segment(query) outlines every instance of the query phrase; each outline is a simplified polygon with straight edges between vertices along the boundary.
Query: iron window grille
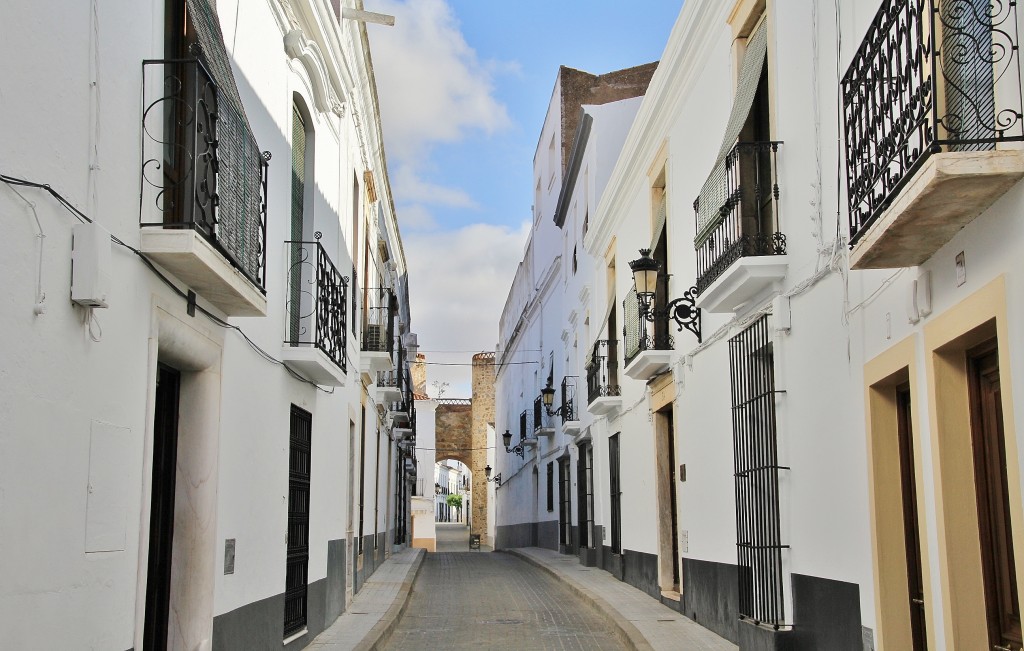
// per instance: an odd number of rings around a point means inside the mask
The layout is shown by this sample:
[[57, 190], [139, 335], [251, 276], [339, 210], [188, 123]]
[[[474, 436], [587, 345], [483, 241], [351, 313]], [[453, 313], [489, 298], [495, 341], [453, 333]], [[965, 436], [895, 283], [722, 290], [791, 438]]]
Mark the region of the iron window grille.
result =
[[287, 539], [286, 583], [284, 613], [284, 638], [304, 629], [307, 619], [307, 598], [309, 543], [311, 445], [311, 414], [293, 405], [291, 409], [290, 427], [289, 482]]
[[600, 340], [595, 343], [586, 364], [588, 388], [588, 404], [601, 397], [612, 397], [621, 395], [618, 381], [616, 353], [617, 341], [611, 338], [610, 340]]
[[617, 433], [609, 438], [609, 469], [611, 517], [610, 526], [610, 535], [611, 551], [616, 554], [622, 554], [621, 539], [621, 509], [622, 497], [620, 473], [620, 434]]
[[729, 341], [734, 455], [740, 617], [758, 624], [767, 624], [777, 629], [785, 624], [783, 591], [782, 550], [788, 548], [781, 540], [779, 485], [779, 471], [787, 469], [779, 465], [777, 443], [773, 348], [769, 318], [764, 316]]
[[367, 291], [367, 304], [363, 306], [364, 327], [362, 334], [362, 351], [367, 352], [384, 352], [391, 354], [393, 350], [395, 335], [394, 331], [395, 321], [394, 317], [397, 310], [397, 303], [396, 298], [392, 290], [388, 288], [374, 288]]
[[567, 551], [571, 549], [573, 544], [572, 537], [571, 510], [571, 489], [570, 458], [566, 456], [558, 459], [559, 469], [559, 543], [565, 547]]
[[546, 469], [546, 509], [549, 513], [554, 511], [554, 466], [553, 462], [548, 462]]
[[347, 368], [346, 350], [347, 344], [346, 314], [347, 302], [347, 279], [341, 275], [320, 243], [317, 232], [318, 241], [289, 241], [285, 243], [289, 250], [291, 263], [288, 274], [290, 291], [286, 312], [289, 316], [289, 339], [283, 343], [293, 347], [316, 347], [344, 372]]
[[593, 453], [591, 444], [583, 444], [578, 447], [579, 453], [577, 472], [578, 502], [578, 521], [579, 543], [580, 549], [594, 546], [593, 529], [594, 506], [593, 501]]
[[530, 416], [530, 410], [526, 409], [521, 412], [520, 417], [520, 444], [533, 439], [532, 433], [528, 430], [528, 424]]
[[997, 143], [1024, 140], [1024, 111], [1020, 72], [1017, 3], [985, 0], [884, 0], [881, 5], [842, 81], [844, 112], [846, 165], [851, 245], [861, 237], [932, 154], [947, 151], [981, 151], [995, 149]]
[[695, 244], [697, 259], [697, 294], [702, 293], [734, 263], [742, 257], [780, 255], [786, 254], [786, 237], [779, 229], [779, 201], [780, 193], [777, 170], [777, 154], [781, 141], [741, 142], [735, 145], [713, 171], [694, 204], [698, 228]]
[[[145, 228], [192, 229], [206, 240], [265, 295], [266, 275], [266, 228], [268, 152], [260, 152], [239, 102], [227, 88], [234, 80], [221, 83], [198, 58], [143, 60], [142, 147], [140, 226]], [[155, 222], [147, 219], [154, 208], [159, 219]]]
[[577, 412], [576, 399], [577, 384], [578, 378], [575, 376], [565, 376], [562, 380], [560, 388], [561, 408], [561, 417], [563, 423], [576, 421], [580, 418]]

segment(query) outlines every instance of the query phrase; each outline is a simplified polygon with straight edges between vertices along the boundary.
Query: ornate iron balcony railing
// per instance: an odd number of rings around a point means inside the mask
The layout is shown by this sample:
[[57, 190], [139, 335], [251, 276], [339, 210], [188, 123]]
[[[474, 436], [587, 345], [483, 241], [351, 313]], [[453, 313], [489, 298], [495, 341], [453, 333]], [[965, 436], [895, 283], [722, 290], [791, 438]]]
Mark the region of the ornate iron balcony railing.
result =
[[537, 396], [534, 401], [533, 414], [533, 430], [535, 434], [541, 429], [552, 428], [552, 417], [548, 415], [541, 396]]
[[576, 400], [577, 382], [578, 378], [574, 376], [567, 376], [562, 379], [560, 397], [561, 395], [561, 407], [562, 423], [579, 420], [579, 416], [577, 412]]
[[[265, 294], [267, 179], [269, 153], [260, 151], [244, 117], [231, 101], [227, 101], [208, 70], [197, 59], [143, 60], [143, 85], [141, 199], [140, 226], [170, 229], [193, 229], [211, 243], [235, 267]], [[155, 206], [160, 221], [148, 221]]]
[[844, 109], [846, 167], [851, 244], [857, 241], [928, 158], [941, 151], [993, 150], [998, 142], [1024, 140], [1024, 125], [1016, 2], [984, 0], [884, 0], [842, 82]]
[[695, 240], [697, 259], [697, 294], [701, 293], [717, 279], [739, 258], [754, 256], [781, 255], [786, 254], [786, 236], [779, 231], [779, 200], [780, 192], [777, 175], [777, 154], [781, 141], [739, 143], [731, 150], [706, 182], [694, 204], [698, 230]]
[[288, 275], [289, 289], [286, 310], [288, 321], [288, 339], [284, 340], [285, 345], [296, 347], [313, 346], [320, 350], [343, 371], [347, 371], [346, 347], [347, 343], [346, 315], [347, 303], [347, 281], [336, 268], [319, 241], [288, 241], [290, 267]]
[[597, 398], [619, 396], [621, 391], [618, 382], [616, 352], [616, 340], [600, 340], [595, 343], [591, 354], [586, 363], [588, 390], [588, 404], [593, 403]]
[[642, 309], [636, 289], [632, 288], [623, 302], [623, 327], [624, 363], [627, 367], [633, 359], [642, 352], [648, 350], [672, 350], [674, 346], [674, 339], [670, 333], [669, 324], [671, 313], [667, 308], [668, 296], [668, 274], [659, 274], [654, 301], [645, 315]]
[[363, 307], [364, 325], [362, 336], [362, 351], [369, 352], [383, 352], [392, 353], [394, 344], [394, 317], [397, 310], [396, 297], [390, 288], [368, 288], [366, 292], [366, 301]]
[[379, 371], [377, 374], [376, 386], [381, 387], [393, 387], [404, 393], [403, 382], [403, 374], [396, 370], [394, 371]]

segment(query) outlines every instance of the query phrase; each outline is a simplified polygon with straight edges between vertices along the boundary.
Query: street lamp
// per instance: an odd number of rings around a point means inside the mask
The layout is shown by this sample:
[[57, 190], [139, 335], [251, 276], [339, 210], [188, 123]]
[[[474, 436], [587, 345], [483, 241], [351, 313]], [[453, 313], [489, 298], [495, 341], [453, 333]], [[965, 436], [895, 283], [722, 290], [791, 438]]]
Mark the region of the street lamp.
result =
[[487, 482], [495, 482], [497, 487], [501, 487], [501, 473], [496, 474], [493, 479], [491, 478], [492, 468], [488, 465], [486, 465], [484, 470], [485, 472], [485, 478]]
[[699, 344], [702, 340], [700, 316], [702, 311], [696, 305], [697, 289], [694, 285], [686, 291], [683, 296], [671, 301], [662, 309], [652, 306], [657, 290], [657, 282], [661, 267], [661, 262], [650, 257], [651, 249], [640, 249], [641, 258], [628, 262], [632, 272], [639, 306], [640, 317], [652, 323], [661, 317], [674, 319], [680, 332], [684, 327], [696, 335]]
[[548, 377], [547, 384], [541, 391], [542, 402], [548, 416], [552, 417], [560, 415], [564, 415], [564, 411], [569, 405], [563, 404], [558, 408], [554, 410], [551, 409], [552, 405], [553, 407], [555, 390], [553, 386], [553, 377]]
[[524, 448], [521, 444], [513, 447], [511, 445], [512, 434], [507, 428], [502, 436], [503, 442], [507, 453], [514, 453], [523, 458], [525, 457], [525, 453]]

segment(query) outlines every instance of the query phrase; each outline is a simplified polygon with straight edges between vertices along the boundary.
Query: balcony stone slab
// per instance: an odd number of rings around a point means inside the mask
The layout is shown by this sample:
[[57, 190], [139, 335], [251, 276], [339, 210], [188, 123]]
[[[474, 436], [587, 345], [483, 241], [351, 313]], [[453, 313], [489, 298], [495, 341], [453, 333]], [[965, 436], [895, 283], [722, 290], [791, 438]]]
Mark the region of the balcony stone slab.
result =
[[615, 411], [621, 408], [622, 402], [621, 396], [602, 396], [591, 401], [587, 408], [590, 413], [596, 416], [606, 415]]
[[578, 420], [571, 420], [563, 422], [562, 427], [563, 432], [567, 435], [573, 436], [579, 432], [581, 427], [581, 422]]
[[377, 372], [385, 372], [394, 370], [394, 364], [392, 358], [391, 353], [384, 351], [361, 351], [359, 359], [360, 371], [364, 376], [365, 381], [368, 383], [375, 381]]
[[142, 228], [141, 232], [140, 251], [153, 261], [174, 275], [205, 300], [212, 304], [228, 316], [267, 316], [267, 300], [262, 291], [237, 269], [207, 240], [194, 230], [186, 229]]
[[637, 354], [624, 369], [626, 375], [634, 379], [645, 381], [668, 370], [674, 358], [674, 350], [644, 350]]
[[346, 381], [346, 375], [339, 366], [318, 348], [311, 346], [286, 346], [282, 348], [281, 356], [282, 361], [287, 367], [310, 380], [324, 386], [343, 387]]
[[851, 253], [851, 267], [855, 269], [894, 268], [920, 265], [947, 243], [965, 226], [988, 208], [1024, 176], [1024, 151], [1003, 150], [998, 151], [944, 152], [931, 155], [885, 210], [857, 242]]
[[697, 297], [696, 306], [708, 313], [734, 313], [744, 305], [766, 293], [777, 286], [785, 277], [788, 265], [788, 257], [784, 254], [770, 256], [754, 256], [742, 257], [737, 260]]

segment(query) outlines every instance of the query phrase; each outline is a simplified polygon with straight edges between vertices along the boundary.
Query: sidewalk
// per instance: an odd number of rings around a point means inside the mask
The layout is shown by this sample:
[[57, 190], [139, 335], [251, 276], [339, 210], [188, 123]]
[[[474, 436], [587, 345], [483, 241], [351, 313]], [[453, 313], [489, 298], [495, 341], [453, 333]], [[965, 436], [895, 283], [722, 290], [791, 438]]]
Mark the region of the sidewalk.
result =
[[362, 589], [354, 596], [348, 610], [343, 614], [327, 629], [317, 636], [307, 648], [329, 651], [370, 651], [392, 630], [405, 608], [409, 595], [425, 554], [423, 549], [406, 548], [387, 559], [363, 585]]
[[636, 650], [694, 651], [738, 651], [737, 646], [655, 600], [646, 594], [602, 570], [581, 565], [576, 557], [564, 555], [552, 550], [533, 547], [505, 550], [505, 552], [514, 555], [548, 571], [613, 620], [624, 632]]

